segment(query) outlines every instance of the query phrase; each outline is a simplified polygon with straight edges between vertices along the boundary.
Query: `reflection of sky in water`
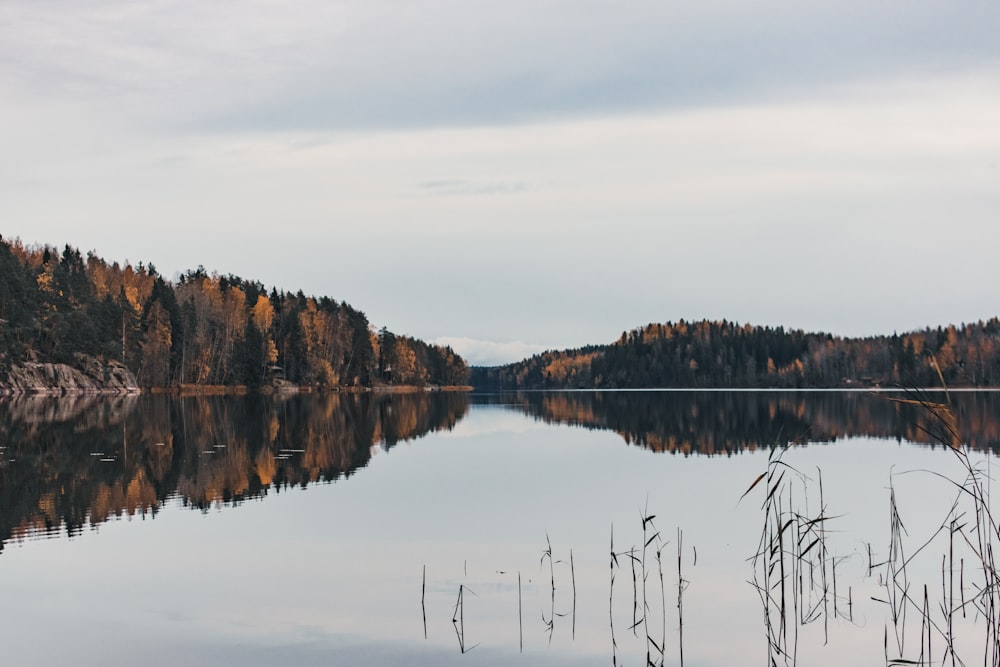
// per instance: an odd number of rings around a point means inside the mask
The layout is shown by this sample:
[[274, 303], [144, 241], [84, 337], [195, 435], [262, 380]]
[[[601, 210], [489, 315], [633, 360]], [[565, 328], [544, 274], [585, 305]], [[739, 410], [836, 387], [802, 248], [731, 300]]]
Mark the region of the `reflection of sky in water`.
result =
[[[542, 423], [501, 407], [476, 406], [453, 429], [401, 444], [374, 458], [363, 472], [338, 483], [270, 494], [266, 499], [203, 514], [169, 504], [156, 518], [113, 521], [73, 538], [9, 544], [0, 558], [0, 586], [5, 604], [0, 619], [11, 664], [401, 664], [609, 664], [612, 654], [608, 619], [609, 533], [613, 523], [617, 550], [641, 544], [640, 514], [646, 506], [670, 543], [664, 550], [667, 664], [677, 663], [676, 529], [684, 529], [684, 577], [691, 582], [684, 599], [685, 665], [760, 664], [766, 655], [758, 597], [746, 582], [760, 533], [762, 486], [739, 503], [740, 495], [766, 464], [766, 451], [731, 457], [682, 457], [625, 446], [617, 433]], [[845, 558], [838, 567], [842, 590], [851, 585], [855, 623], [831, 622], [831, 644], [823, 648], [821, 626], [809, 626], [800, 633], [800, 665], [873, 664], [881, 659], [885, 608], [868, 598], [878, 594], [877, 581], [866, 577], [869, 541], [878, 561], [888, 547], [888, 471], [927, 469], [962, 478], [950, 452], [857, 437], [831, 446], [810, 446], [789, 451], [784, 460], [815, 479], [821, 467], [828, 513], [843, 516], [831, 522], [830, 551]], [[896, 476], [897, 498], [914, 546], [945, 517], [954, 493], [925, 472]], [[619, 661], [642, 664], [646, 644], [630, 632], [631, 574], [624, 565], [617, 573], [614, 597]], [[547, 565], [539, 566], [548, 534], [557, 561], [567, 561], [573, 550], [577, 600], [574, 638], [570, 571], [566, 562], [555, 563], [557, 613], [550, 641], [542, 620], [551, 610]], [[465, 596], [465, 643], [473, 652], [461, 656], [451, 620], [460, 583], [474, 592]], [[524, 656], [519, 655], [517, 572], [522, 574]], [[427, 566], [427, 640], [420, 612], [421, 572]], [[925, 571], [929, 582], [940, 585], [938, 555]], [[659, 579], [654, 573], [647, 594], [659, 610]], [[809, 512], [816, 513], [818, 495], [809, 495]]]

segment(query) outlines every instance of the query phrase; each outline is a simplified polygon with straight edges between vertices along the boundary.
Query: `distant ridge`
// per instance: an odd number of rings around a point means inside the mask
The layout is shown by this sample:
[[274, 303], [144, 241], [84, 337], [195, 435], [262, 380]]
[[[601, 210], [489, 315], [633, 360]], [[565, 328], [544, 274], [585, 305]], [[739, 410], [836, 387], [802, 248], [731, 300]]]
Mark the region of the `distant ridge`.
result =
[[493, 367], [474, 367], [471, 372], [471, 383], [479, 389], [676, 388], [818, 388], [884, 386], [930, 387], [935, 386], [995, 387], [1000, 385], [1000, 320], [995, 317], [985, 322], [924, 329], [899, 335], [852, 338], [723, 321], [671, 322], [652, 324], [622, 333], [615, 343], [538, 354], [516, 363]]

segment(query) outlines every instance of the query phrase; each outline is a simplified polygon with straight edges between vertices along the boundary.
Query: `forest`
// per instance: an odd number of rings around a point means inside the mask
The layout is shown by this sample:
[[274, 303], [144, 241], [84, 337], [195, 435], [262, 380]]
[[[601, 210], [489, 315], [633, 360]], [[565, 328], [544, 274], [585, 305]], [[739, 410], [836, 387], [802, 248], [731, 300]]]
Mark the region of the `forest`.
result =
[[111, 263], [67, 245], [62, 251], [50, 246], [30, 246], [0, 238], [0, 380], [18, 363], [60, 363], [75, 367], [90, 359], [125, 365], [142, 388], [239, 386], [257, 388], [281, 384], [328, 389], [383, 386], [458, 386], [470, 383], [479, 389], [756, 388], [808, 388], [883, 386], [926, 387], [994, 387], [1000, 385], [1000, 319], [895, 334], [856, 338], [720, 321], [654, 323], [625, 332], [613, 343], [560, 351], [549, 351], [505, 366], [469, 368], [455, 351], [372, 326], [363, 312], [335, 299], [281, 291], [232, 275], [210, 274], [200, 267], [169, 281], [150, 264]]
[[452, 350], [383, 329], [375, 331], [364, 314], [345, 302], [264, 288], [262, 283], [230, 275], [208, 274], [201, 266], [172, 281], [160, 275], [152, 264], [109, 263], [90, 251], [85, 257], [74, 247], [30, 246], [0, 238], [0, 377], [18, 363], [31, 362], [79, 365], [84, 358], [125, 364], [142, 388], [165, 388], [187, 386], [243, 386], [254, 388], [280, 383], [328, 389], [385, 385], [432, 386], [465, 385], [468, 372], [464, 360]]
[[934, 387], [992, 387], [1000, 384], [1000, 320], [995, 317], [986, 322], [925, 329], [899, 335], [853, 338], [721, 321], [678, 322], [649, 325], [622, 333], [618, 340], [608, 345], [545, 352], [510, 365], [472, 369], [472, 384], [478, 388], [500, 389], [730, 388], [822, 388], [872, 386]]

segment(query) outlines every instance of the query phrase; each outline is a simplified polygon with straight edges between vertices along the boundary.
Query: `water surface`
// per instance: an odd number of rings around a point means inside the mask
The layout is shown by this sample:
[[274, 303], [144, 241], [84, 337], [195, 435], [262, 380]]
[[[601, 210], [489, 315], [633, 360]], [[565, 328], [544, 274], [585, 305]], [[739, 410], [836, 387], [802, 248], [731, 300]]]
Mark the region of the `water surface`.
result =
[[[893, 637], [895, 657], [911, 658], [920, 643], [919, 615], [900, 646], [886, 597], [884, 568], [869, 568], [889, 556], [889, 476], [915, 551], [950, 514], [956, 489], [927, 470], [961, 480], [964, 471], [932, 412], [862, 392], [542, 392], [498, 395], [226, 397], [33, 398], [0, 403], [0, 588], [5, 602], [0, 620], [8, 660], [14, 664], [331, 664], [592, 665], [680, 663], [695, 665], [766, 665], [771, 651], [753, 563], [766, 523], [764, 484], [740, 500], [777, 448], [792, 445], [782, 456], [792, 473], [778, 494], [805, 517], [819, 516], [819, 479], [828, 522], [826, 562], [836, 561], [838, 586], [823, 615], [797, 624], [797, 655], [778, 657], [777, 664], [885, 664], [884, 637]], [[1000, 440], [1000, 394], [953, 393], [955, 421], [976, 465], [991, 466]], [[934, 543], [910, 570], [914, 592], [927, 580], [941, 593], [941, 544]], [[970, 613], [961, 635], [967, 662], [983, 659], [982, 627]], [[963, 585], [972, 593], [974, 567], [968, 562]]]

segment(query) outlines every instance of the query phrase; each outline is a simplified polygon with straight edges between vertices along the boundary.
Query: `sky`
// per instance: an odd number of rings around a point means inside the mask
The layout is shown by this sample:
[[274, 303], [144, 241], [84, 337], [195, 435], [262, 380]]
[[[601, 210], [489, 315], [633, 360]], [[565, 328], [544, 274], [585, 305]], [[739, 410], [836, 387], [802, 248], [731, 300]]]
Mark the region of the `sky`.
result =
[[113, 261], [147, 262], [169, 278], [196, 267], [341, 300], [365, 312], [374, 326], [449, 345], [478, 365], [509, 362], [543, 350], [611, 342], [623, 332], [652, 322], [719, 319], [859, 336], [971, 321], [1000, 315], [1000, 38], [1000, 4], [989, 0], [644, 1], [274, 0], [0, 0], [0, 234], [31, 244], [71, 245]]

